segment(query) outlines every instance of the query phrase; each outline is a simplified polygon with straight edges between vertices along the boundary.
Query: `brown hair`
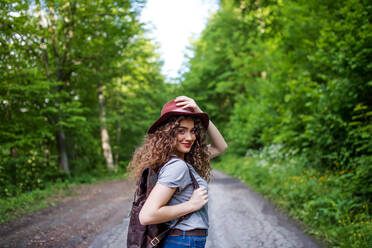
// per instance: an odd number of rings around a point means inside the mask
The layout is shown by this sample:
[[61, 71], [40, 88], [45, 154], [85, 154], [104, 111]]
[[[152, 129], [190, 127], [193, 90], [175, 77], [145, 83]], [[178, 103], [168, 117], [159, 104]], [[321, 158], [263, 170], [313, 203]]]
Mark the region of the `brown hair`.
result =
[[196, 139], [193, 144], [189, 153], [185, 154], [184, 160], [193, 166], [200, 176], [209, 182], [211, 169], [210, 164], [210, 154], [209, 154], [206, 142], [206, 130], [202, 125], [200, 119], [196, 118], [181, 116], [176, 116], [171, 118], [164, 124], [158, 127], [154, 133], [150, 133], [146, 135], [141, 146], [136, 149], [134, 153], [131, 161], [129, 164], [129, 169], [132, 174], [137, 180], [145, 167], [150, 167], [157, 171], [168, 161], [172, 158], [170, 157], [175, 154], [176, 148], [176, 131], [179, 126], [181, 121], [187, 118], [192, 118], [194, 121]]

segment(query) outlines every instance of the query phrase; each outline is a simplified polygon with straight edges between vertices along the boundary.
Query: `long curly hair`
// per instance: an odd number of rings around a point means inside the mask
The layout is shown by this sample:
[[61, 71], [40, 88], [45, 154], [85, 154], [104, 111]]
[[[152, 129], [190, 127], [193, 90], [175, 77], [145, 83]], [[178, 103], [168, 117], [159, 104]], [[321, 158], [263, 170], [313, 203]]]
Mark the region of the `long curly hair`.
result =
[[176, 116], [171, 118], [165, 123], [159, 126], [156, 131], [145, 136], [142, 145], [135, 150], [131, 161], [128, 167], [132, 177], [138, 180], [144, 168], [150, 167], [157, 171], [168, 161], [172, 158], [170, 157], [176, 153], [176, 133], [177, 129], [180, 125], [181, 121], [187, 118], [191, 118], [194, 120], [194, 124], [196, 139], [193, 144], [189, 153], [185, 154], [184, 159], [187, 163], [191, 164], [201, 177], [209, 182], [211, 169], [210, 164], [210, 155], [208, 151], [206, 140], [206, 131], [200, 120], [201, 119], [183, 116]]

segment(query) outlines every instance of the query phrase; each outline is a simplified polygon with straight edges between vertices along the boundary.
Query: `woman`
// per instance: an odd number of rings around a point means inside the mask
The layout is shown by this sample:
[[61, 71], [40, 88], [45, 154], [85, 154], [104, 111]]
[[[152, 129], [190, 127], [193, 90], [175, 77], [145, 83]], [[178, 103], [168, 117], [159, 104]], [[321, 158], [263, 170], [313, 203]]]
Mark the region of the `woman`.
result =
[[[137, 178], [145, 167], [151, 167], [158, 171], [158, 181], [148, 197], [139, 215], [140, 223], [144, 225], [166, 223], [170, 226], [176, 223], [179, 217], [190, 214], [190, 216], [181, 221], [169, 234], [163, 241], [162, 248], [181, 247], [205, 247], [208, 226], [208, 218], [207, 205], [208, 201], [207, 184], [210, 178], [210, 160], [224, 152], [227, 147], [225, 140], [215, 126], [209, 119], [208, 115], [202, 112], [193, 99], [184, 96], [180, 96], [164, 105], [159, 119], [149, 128], [148, 133], [141, 147], [137, 148], [129, 167]], [[192, 172], [200, 187], [194, 190], [189, 170]], [[206, 146], [206, 131], [212, 144]]]

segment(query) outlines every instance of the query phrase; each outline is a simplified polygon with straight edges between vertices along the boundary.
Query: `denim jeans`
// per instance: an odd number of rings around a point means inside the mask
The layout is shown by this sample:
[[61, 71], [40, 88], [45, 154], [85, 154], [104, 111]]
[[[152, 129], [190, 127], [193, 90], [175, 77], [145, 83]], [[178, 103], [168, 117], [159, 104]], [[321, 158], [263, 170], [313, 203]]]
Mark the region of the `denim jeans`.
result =
[[184, 235], [176, 236], [167, 236], [164, 240], [162, 246], [162, 248], [204, 248], [206, 243], [206, 237], [204, 236], [188, 236]]

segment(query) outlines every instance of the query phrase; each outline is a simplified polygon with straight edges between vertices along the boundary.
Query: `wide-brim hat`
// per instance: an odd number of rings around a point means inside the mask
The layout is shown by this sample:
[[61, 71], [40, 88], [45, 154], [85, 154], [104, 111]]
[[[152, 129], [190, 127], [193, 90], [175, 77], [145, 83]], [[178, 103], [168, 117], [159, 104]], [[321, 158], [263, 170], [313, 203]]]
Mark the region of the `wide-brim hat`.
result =
[[170, 118], [174, 116], [186, 116], [195, 117], [200, 119], [204, 128], [207, 130], [209, 125], [209, 118], [208, 114], [203, 112], [201, 113], [197, 113], [191, 108], [184, 108], [177, 106], [176, 105], [176, 101], [175, 103], [174, 99], [165, 104], [162, 109], [160, 117], [150, 126], [147, 133], [151, 133], [155, 132], [156, 128], [167, 121]]

